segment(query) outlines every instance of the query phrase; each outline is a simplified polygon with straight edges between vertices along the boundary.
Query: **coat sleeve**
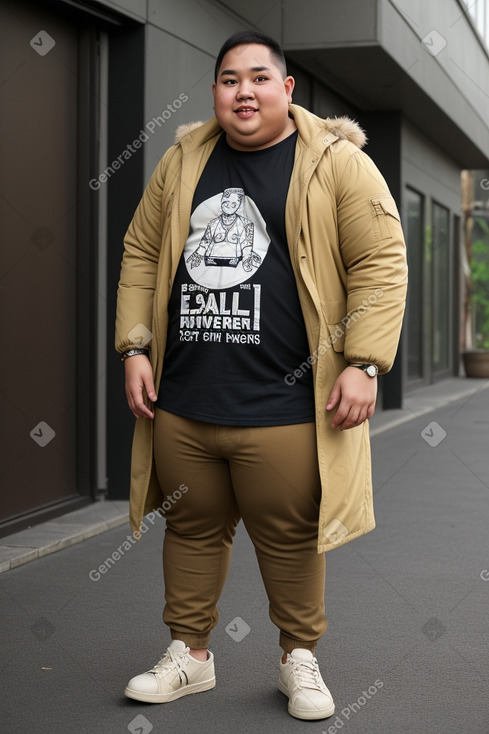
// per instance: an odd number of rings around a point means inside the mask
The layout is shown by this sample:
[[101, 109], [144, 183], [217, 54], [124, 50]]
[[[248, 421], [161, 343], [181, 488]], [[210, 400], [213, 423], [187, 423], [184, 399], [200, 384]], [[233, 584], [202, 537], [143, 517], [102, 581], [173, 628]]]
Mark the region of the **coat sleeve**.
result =
[[151, 347], [151, 334], [153, 303], [162, 235], [165, 174], [174, 149], [170, 148], [159, 163], [148, 183], [124, 238], [124, 249], [117, 295], [116, 325], [115, 332], [115, 346], [117, 351], [122, 352], [133, 347]]
[[344, 320], [345, 328], [344, 356], [347, 362], [377, 363], [380, 375], [391, 370], [397, 349], [405, 306], [407, 282], [407, 264], [405, 243], [398, 209], [384, 179], [371, 159], [361, 151], [357, 150], [349, 157], [339, 182], [337, 205], [339, 245], [347, 276], [347, 315]]

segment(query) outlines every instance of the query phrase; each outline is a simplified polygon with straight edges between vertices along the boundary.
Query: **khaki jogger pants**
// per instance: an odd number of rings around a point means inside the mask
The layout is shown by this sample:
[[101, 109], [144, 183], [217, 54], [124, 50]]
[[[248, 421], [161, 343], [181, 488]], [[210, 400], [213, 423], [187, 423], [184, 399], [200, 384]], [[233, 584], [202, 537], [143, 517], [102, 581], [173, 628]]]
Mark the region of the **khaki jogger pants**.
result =
[[320, 491], [314, 423], [260, 427], [226, 426], [192, 420], [155, 408], [154, 453], [158, 481], [168, 496], [183, 483], [188, 489], [166, 514], [166, 528], [163, 551], [163, 562], [166, 603], [162, 619], [170, 628], [172, 638], [182, 640], [191, 648], [208, 648], [210, 633], [218, 621], [217, 605], [228, 571], [236, 525], [242, 519], [255, 549], [260, 570], [269, 600], [270, 618], [280, 631], [280, 645], [286, 653], [299, 646], [315, 652], [316, 644], [327, 628], [324, 605], [325, 573], [325, 555], [317, 553], [317, 540]]

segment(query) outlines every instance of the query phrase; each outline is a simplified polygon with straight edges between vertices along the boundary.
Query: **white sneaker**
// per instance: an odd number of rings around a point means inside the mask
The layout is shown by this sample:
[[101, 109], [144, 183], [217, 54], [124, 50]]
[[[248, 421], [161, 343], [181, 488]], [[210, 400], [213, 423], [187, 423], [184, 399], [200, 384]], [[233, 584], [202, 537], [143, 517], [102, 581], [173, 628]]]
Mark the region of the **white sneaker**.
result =
[[287, 657], [286, 664], [280, 662], [280, 671], [278, 684], [279, 690], [289, 697], [288, 710], [289, 714], [300, 719], [311, 720], [327, 718], [333, 714], [335, 710], [333, 699], [321, 676], [317, 661], [311, 651], [297, 647]]
[[212, 689], [215, 685], [214, 655], [208, 650], [208, 659], [204, 662], [198, 661], [189, 654], [189, 649], [182, 640], [174, 640], [168, 648], [163, 658], [150, 670], [131, 679], [125, 689], [125, 695], [130, 698], [151, 703], [162, 703], [172, 701], [186, 695]]

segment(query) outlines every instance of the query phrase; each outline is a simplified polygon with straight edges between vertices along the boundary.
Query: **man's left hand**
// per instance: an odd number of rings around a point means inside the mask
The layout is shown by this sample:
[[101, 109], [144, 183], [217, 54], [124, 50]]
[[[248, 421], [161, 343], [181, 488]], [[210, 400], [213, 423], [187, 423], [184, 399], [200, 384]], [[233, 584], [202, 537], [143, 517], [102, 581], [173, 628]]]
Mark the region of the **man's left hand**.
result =
[[371, 378], [363, 371], [356, 367], [346, 367], [336, 380], [326, 406], [326, 410], [330, 411], [336, 408], [336, 413], [330, 427], [346, 430], [360, 425], [374, 414], [378, 385], [377, 377]]

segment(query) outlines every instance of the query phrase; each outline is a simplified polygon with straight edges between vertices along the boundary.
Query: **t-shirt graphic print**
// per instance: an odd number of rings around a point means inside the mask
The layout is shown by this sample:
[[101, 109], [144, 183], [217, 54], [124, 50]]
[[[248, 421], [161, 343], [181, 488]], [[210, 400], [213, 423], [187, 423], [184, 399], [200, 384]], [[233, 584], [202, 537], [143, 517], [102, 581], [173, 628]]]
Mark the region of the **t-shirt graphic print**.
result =
[[[236, 285], [248, 279], [251, 273], [260, 266], [267, 252], [270, 242], [265, 223], [258, 209], [252, 200], [246, 197], [242, 188], [227, 188], [221, 193], [201, 203], [192, 214], [190, 222], [191, 233], [186, 242], [184, 254], [188, 272], [194, 281], [207, 287], [220, 289]], [[209, 220], [210, 213], [215, 215]]]
[[[198, 339], [197, 331], [202, 330], [200, 337], [208, 341], [220, 341], [225, 331], [225, 341], [241, 343], [259, 343], [261, 285], [256, 283], [253, 287], [224, 292], [225, 289], [234, 288], [250, 279], [262, 264], [266, 256], [270, 242], [265, 223], [257, 207], [250, 198], [246, 197], [242, 188], [227, 188], [222, 192], [201, 203], [192, 214], [190, 224], [190, 234], [186, 243], [183, 256], [190, 282], [181, 283], [180, 316], [180, 340]], [[254, 332], [251, 338], [239, 339], [230, 335], [236, 332]], [[193, 338], [187, 331], [194, 330]]]

